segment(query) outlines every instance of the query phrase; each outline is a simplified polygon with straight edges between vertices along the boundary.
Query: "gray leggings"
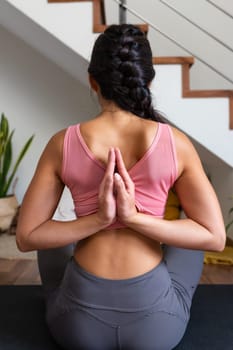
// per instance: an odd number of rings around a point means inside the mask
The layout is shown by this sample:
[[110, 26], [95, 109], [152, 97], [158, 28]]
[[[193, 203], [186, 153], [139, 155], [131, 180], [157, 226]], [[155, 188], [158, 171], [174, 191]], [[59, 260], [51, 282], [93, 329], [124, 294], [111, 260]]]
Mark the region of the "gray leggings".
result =
[[38, 262], [42, 280], [47, 296], [47, 324], [54, 338], [64, 349], [75, 350], [171, 350], [179, 343], [183, 336], [188, 323], [192, 298], [202, 272], [203, 260], [203, 253], [199, 251], [188, 250], [165, 246], [163, 261], [151, 271], [140, 276], [124, 280], [112, 280], [97, 277], [87, 272], [72, 258], [73, 252], [73, 245], [62, 248], [42, 251], [38, 251]]

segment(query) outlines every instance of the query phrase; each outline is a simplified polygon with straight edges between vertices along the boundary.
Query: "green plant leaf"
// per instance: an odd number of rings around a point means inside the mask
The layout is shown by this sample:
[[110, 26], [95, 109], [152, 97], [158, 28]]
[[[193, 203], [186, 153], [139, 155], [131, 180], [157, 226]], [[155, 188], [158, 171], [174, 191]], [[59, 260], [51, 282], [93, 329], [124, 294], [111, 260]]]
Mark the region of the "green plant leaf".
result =
[[[13, 158], [12, 154], [13, 150], [12, 139], [14, 131], [10, 131], [9, 122], [4, 113], [2, 113], [0, 123], [0, 197], [6, 197], [8, 193], [9, 188], [13, 180], [17, 170], [22, 160], [29, 148], [34, 137], [34, 134], [29, 138], [23, 147], [16, 160], [14, 166], [12, 166], [12, 160]], [[11, 171], [12, 167], [14, 169]]]
[[3, 113], [2, 113], [1, 117], [0, 128], [1, 136], [5, 141], [5, 143], [7, 139], [9, 134], [9, 124], [7, 119]]
[[14, 130], [13, 130], [10, 135], [6, 143], [2, 161], [1, 166], [0, 185], [0, 197], [4, 196], [4, 189], [6, 182], [7, 175], [9, 171], [12, 161], [12, 139], [14, 132]]
[[226, 225], [225, 229], [226, 227], [226, 232], [227, 232], [233, 223], [233, 219]]
[[3, 164], [3, 160], [5, 152], [5, 149], [8, 138], [9, 130], [9, 126], [8, 121], [4, 114], [2, 113], [1, 117], [0, 126], [0, 168], [2, 172]]
[[2, 171], [4, 176], [6, 176], [11, 164], [12, 158], [12, 139], [14, 132], [15, 131], [12, 131], [6, 143], [4, 155], [3, 162]]
[[23, 158], [31, 144], [33, 140], [34, 136], [33, 134], [27, 141], [23, 147], [17, 159], [11, 174], [7, 182], [3, 188], [2, 195], [3, 196], [5, 197], [8, 191], [13, 179], [18, 168]]

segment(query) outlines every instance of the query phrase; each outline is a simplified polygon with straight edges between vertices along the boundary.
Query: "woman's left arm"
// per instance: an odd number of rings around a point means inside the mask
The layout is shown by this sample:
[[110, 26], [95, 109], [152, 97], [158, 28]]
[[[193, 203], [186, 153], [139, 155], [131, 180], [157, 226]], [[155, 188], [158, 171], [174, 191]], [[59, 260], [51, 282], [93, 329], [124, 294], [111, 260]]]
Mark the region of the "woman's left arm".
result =
[[187, 218], [172, 221], [162, 219], [149, 215], [137, 212], [134, 200], [134, 185], [125, 167], [119, 150], [116, 150], [116, 157], [119, 174], [115, 174], [115, 186], [117, 194], [117, 212], [119, 219], [129, 227], [150, 238], [167, 244], [182, 248], [219, 251], [223, 251], [225, 244], [226, 236], [223, 219], [218, 201], [215, 193], [208, 179], [205, 174], [198, 156], [194, 148], [191, 143], [185, 135], [175, 130], [175, 136], [179, 162], [179, 176], [175, 184], [175, 188]]
[[[16, 237], [18, 248], [22, 251], [28, 251], [61, 247], [71, 243], [75, 243], [80, 240], [88, 237], [107, 227], [115, 221], [116, 206], [113, 194], [113, 175], [115, 164], [115, 155], [112, 149], [109, 152], [108, 161], [104, 177], [100, 186], [99, 195], [99, 207], [97, 212], [73, 220], [65, 221], [52, 220], [53, 216], [63, 190], [64, 186], [61, 176], [63, 144], [65, 129], [52, 137], [45, 148], [38, 163], [37, 168], [30, 184], [27, 190], [20, 209], [20, 213], [17, 226]], [[76, 171], [81, 171], [81, 163], [80, 168]]]

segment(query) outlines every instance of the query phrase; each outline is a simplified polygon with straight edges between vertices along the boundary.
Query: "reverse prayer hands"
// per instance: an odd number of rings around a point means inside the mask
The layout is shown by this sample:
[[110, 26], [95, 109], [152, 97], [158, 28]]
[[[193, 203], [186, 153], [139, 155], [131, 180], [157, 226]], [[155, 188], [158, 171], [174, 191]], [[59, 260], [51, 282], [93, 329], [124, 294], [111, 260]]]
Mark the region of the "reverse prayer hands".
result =
[[[117, 218], [123, 223], [126, 223], [128, 219], [137, 213], [135, 205], [135, 189], [133, 181], [132, 181], [126, 168], [120, 151], [118, 148], [110, 148], [108, 156], [108, 160], [105, 174], [100, 186], [99, 193], [99, 217], [108, 225], [112, 224]], [[117, 169], [117, 172], [114, 171]]]
[[117, 216], [121, 222], [126, 223], [128, 219], [137, 213], [135, 202], [135, 187], [133, 182], [125, 166], [120, 150], [117, 147], [115, 150], [116, 163], [118, 172], [114, 173], [114, 185], [116, 201]]

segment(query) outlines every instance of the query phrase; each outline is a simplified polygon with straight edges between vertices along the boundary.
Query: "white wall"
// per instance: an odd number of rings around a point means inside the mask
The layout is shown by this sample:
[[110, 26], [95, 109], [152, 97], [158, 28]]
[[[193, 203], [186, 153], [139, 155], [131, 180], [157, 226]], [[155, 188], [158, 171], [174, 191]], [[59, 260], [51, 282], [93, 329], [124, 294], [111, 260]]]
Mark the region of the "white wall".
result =
[[39, 54], [21, 40], [0, 27], [0, 41], [1, 45], [0, 66], [0, 113], [4, 112], [9, 120], [11, 128], [15, 128], [14, 143], [14, 151], [15, 157], [26, 140], [32, 134], [36, 134], [31, 148], [25, 157], [18, 171], [18, 183], [16, 189], [17, 198], [21, 202], [23, 196], [26, 188], [31, 178], [40, 154], [51, 135], [60, 129], [64, 128], [69, 125], [91, 117], [96, 114], [97, 108], [96, 102], [90, 93], [89, 89], [83, 86], [53, 63]]

